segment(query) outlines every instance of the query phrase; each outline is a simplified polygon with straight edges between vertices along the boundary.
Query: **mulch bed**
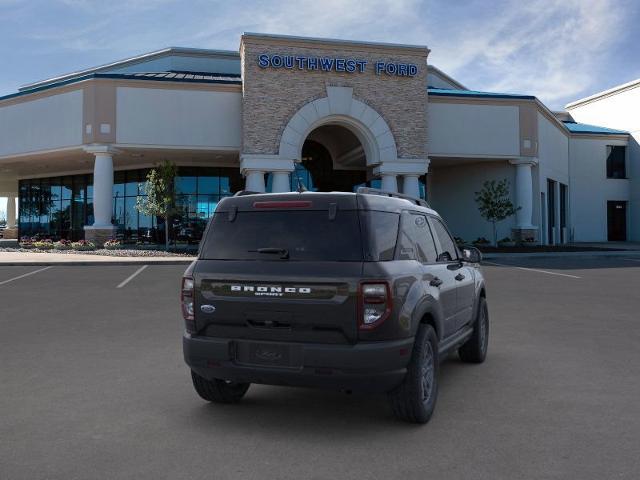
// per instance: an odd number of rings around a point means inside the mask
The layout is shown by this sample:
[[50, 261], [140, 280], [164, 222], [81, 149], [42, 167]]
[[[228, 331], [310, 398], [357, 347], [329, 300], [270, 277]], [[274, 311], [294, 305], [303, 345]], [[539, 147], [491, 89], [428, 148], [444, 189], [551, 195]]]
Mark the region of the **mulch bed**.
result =
[[483, 253], [534, 253], [557, 252], [578, 252], [601, 251], [620, 251], [623, 249], [602, 247], [574, 246], [553, 246], [525, 246], [503, 247], [481, 246], [476, 247]]

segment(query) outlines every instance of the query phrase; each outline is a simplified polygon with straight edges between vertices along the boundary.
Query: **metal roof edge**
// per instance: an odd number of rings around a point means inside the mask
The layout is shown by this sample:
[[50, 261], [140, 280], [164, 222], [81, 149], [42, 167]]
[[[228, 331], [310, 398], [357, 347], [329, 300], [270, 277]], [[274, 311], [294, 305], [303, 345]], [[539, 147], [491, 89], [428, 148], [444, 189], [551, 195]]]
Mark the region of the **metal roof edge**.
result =
[[609, 89], [598, 92], [589, 96], [576, 100], [565, 105], [565, 109], [569, 110], [570, 109], [575, 108], [583, 104], [589, 103], [600, 99], [606, 97], [640, 86], [640, 78], [623, 84], [613, 87]]
[[429, 95], [440, 96], [458, 96], [468, 98], [468, 97], [477, 98], [494, 98], [517, 99], [535, 100], [536, 96], [531, 95], [485, 92], [466, 90], [443, 89], [435, 88], [428, 88]]
[[98, 66], [80, 70], [23, 85], [18, 88], [19, 92], [30, 90], [49, 84], [93, 73], [98, 73], [103, 70], [120, 66], [132, 65], [155, 58], [159, 58], [170, 55], [175, 53], [189, 55], [211, 55], [235, 57], [239, 58], [239, 53], [234, 51], [201, 49], [197, 48], [177, 47], [168, 47], [162, 49], [119, 60]]
[[85, 75], [71, 78], [69, 79], [47, 84], [27, 90], [21, 91], [3, 96], [0, 96], [0, 101], [16, 98], [60, 87], [93, 79], [107, 78], [108, 79], [120, 79], [144, 81], [153, 81], [187, 83], [221, 84], [242, 85], [241, 79], [233, 80], [222, 80], [188, 79], [143, 77], [130, 74], [102, 73], [90, 73]]
[[443, 71], [437, 67], [432, 64], [428, 64], [427, 68], [432, 71], [441, 76], [446, 80], [449, 81], [463, 90], [469, 90], [468, 88]]

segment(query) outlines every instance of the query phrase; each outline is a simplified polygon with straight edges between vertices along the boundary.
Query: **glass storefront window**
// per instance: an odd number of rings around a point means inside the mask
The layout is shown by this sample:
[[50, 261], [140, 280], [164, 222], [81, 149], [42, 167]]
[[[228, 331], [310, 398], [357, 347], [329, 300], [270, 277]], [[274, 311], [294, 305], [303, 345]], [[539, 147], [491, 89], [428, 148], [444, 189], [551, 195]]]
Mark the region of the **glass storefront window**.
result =
[[197, 191], [197, 177], [193, 176], [177, 176], [175, 183], [175, 189], [177, 195], [186, 194], [195, 194]]
[[218, 194], [220, 186], [220, 181], [219, 177], [211, 176], [204, 176], [202, 177], [198, 177], [197, 185], [197, 189], [198, 193], [203, 194]]
[[62, 182], [62, 194], [61, 196], [62, 200], [69, 200], [72, 198], [73, 194], [73, 182], [72, 177], [63, 177]]
[[123, 198], [125, 195], [125, 171], [118, 171], [114, 173], [113, 196], [117, 198]]
[[[39, 236], [56, 240], [61, 238], [75, 240], [83, 238], [85, 225], [93, 225], [93, 175], [87, 174], [71, 176], [21, 180], [19, 186], [19, 227], [21, 236]], [[233, 194], [233, 188], [241, 188], [242, 179], [237, 168], [190, 168], [179, 168], [175, 189], [181, 193], [177, 199], [179, 214], [172, 219], [170, 231], [172, 242], [183, 244], [197, 244], [208, 221], [220, 199]], [[112, 208], [116, 237], [127, 243], [164, 243], [164, 224], [162, 219], [143, 215], [135, 208], [138, 197], [143, 196], [148, 169], [138, 170], [118, 171], [114, 173], [113, 201]]]
[[138, 188], [139, 180], [137, 171], [130, 171], [126, 172], [125, 195], [126, 197], [133, 196], [138, 196]]

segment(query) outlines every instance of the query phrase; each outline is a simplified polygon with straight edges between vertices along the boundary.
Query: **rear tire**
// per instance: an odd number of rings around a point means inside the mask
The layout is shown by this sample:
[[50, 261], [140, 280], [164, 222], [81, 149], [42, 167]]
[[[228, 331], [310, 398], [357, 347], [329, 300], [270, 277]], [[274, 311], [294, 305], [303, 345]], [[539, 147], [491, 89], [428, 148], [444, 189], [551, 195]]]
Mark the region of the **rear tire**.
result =
[[480, 297], [476, 319], [474, 323], [474, 328], [472, 336], [458, 350], [459, 357], [462, 361], [468, 363], [481, 363], [485, 361], [488, 349], [489, 327], [489, 316], [487, 303], [485, 297]]
[[389, 393], [389, 398], [393, 412], [398, 419], [413, 423], [419, 423], [423, 424], [429, 421], [435, 408], [438, 390], [437, 376], [439, 368], [438, 353], [438, 340], [434, 328], [429, 325], [421, 325], [416, 336], [411, 360], [407, 369], [407, 373], [402, 383], [395, 389]]
[[191, 371], [192, 382], [195, 389], [199, 396], [205, 400], [216, 403], [236, 403], [240, 401], [250, 387], [250, 383], [235, 383], [217, 379], [208, 380]]

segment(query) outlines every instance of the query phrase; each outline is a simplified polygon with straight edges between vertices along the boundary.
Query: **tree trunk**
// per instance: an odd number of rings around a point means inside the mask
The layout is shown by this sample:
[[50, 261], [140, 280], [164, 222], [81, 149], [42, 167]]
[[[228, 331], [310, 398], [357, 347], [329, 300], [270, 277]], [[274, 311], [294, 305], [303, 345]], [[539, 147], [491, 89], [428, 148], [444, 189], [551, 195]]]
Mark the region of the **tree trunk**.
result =
[[497, 248], [497, 234], [496, 221], [492, 222], [493, 232], [493, 246], [496, 246]]
[[169, 217], [165, 217], [165, 250], [168, 251], [169, 251]]

